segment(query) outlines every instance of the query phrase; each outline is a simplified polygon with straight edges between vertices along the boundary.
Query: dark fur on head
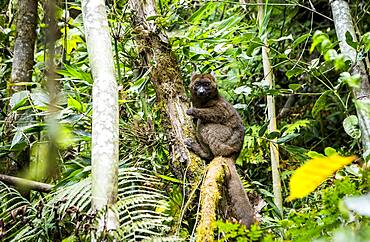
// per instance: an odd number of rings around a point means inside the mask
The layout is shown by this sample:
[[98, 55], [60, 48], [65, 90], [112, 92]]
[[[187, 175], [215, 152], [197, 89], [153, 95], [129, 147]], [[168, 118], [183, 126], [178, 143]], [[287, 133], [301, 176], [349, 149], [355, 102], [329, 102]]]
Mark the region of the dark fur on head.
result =
[[211, 99], [214, 99], [218, 97], [218, 93], [217, 84], [212, 74], [193, 74], [191, 80], [189, 87], [191, 91], [192, 97], [193, 106], [196, 107], [200, 107], [205, 104], [205, 103]]

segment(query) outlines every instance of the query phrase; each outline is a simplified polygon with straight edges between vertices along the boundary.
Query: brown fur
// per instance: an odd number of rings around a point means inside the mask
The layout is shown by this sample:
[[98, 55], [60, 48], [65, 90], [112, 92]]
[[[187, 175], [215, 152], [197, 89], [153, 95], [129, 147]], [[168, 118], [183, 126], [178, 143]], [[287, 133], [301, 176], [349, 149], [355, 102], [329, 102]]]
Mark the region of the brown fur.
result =
[[[231, 104], [227, 102], [224, 98], [218, 95], [217, 84], [213, 76], [209, 74], [201, 74], [199, 75], [194, 75], [190, 84], [193, 107], [188, 110], [187, 114], [192, 116], [197, 119], [197, 139], [199, 143], [195, 142], [188, 142], [191, 149], [201, 157], [207, 160], [211, 160], [215, 157], [220, 156], [229, 157], [238, 155], [242, 147], [244, 136], [244, 129], [241, 118]], [[202, 87], [205, 92], [200, 95], [199, 91]]]
[[192, 78], [190, 85], [193, 107], [187, 110], [187, 114], [197, 119], [197, 142], [190, 139], [186, 140], [186, 145], [198, 155], [202, 158], [207, 160], [211, 160], [215, 157], [228, 157], [225, 160], [230, 172], [228, 178], [228, 194], [230, 198], [231, 208], [231, 214], [241, 222], [249, 227], [253, 221], [253, 210], [248, 198], [244, 190], [236, 169], [234, 162], [239, 153], [242, 148], [244, 137], [244, 127], [242, 123], [242, 119], [232, 105], [226, 101], [223, 97], [219, 96], [217, 88], [217, 84], [214, 78], [211, 74], [195, 74]]

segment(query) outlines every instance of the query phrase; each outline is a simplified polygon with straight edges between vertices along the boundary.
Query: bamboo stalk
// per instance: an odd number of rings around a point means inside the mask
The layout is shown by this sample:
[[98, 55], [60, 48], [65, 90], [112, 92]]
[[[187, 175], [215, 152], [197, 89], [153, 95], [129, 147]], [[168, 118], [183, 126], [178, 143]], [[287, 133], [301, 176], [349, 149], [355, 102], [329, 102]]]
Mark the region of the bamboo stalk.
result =
[[[283, 211], [282, 204], [281, 185], [279, 169], [279, 153], [278, 146], [274, 142], [270, 142], [271, 163], [272, 171], [273, 187], [274, 201], [281, 215]], [[262, 55], [264, 74], [266, 81], [268, 81], [271, 90], [274, 86], [273, 74], [268, 54], [269, 50], [267, 42], [267, 36], [263, 38]], [[276, 131], [276, 120], [275, 101], [273, 95], [267, 95], [267, 109], [269, 124], [268, 129], [270, 133]], [[264, 8], [262, 4], [262, 0], [258, 0], [258, 20], [260, 27], [260, 31], [262, 31], [263, 25], [262, 27], [265, 14], [264, 13]]]

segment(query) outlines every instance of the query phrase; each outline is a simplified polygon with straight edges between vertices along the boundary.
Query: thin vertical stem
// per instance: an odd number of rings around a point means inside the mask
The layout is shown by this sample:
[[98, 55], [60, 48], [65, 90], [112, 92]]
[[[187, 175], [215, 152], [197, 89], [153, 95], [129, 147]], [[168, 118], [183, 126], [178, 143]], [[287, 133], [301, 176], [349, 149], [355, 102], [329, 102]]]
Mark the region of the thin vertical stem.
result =
[[[273, 190], [274, 197], [274, 201], [281, 215], [283, 211], [282, 204], [281, 185], [279, 169], [279, 153], [278, 146], [274, 143], [270, 141], [271, 164], [272, 168]], [[270, 89], [274, 88], [273, 75], [268, 53], [269, 53], [269, 50], [267, 42], [267, 36], [263, 37], [264, 36], [263, 25], [265, 15], [264, 8], [262, 4], [262, 0], [258, 0], [258, 20], [260, 27], [261, 35], [263, 39], [262, 54], [264, 74], [264, 78], [268, 81]], [[267, 108], [269, 124], [269, 132], [273, 132], [276, 131], [276, 122], [275, 101], [273, 95], [267, 95]]]

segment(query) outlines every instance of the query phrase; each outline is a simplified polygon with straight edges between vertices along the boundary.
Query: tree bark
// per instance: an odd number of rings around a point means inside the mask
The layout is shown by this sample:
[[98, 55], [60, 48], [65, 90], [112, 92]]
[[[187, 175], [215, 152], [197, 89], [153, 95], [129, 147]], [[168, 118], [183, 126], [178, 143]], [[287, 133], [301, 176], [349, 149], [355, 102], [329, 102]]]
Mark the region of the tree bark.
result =
[[201, 208], [200, 213], [200, 221], [197, 227], [196, 234], [196, 241], [201, 242], [209, 242], [214, 241], [214, 237], [215, 223], [217, 219], [216, 212], [219, 205], [220, 200], [222, 196], [222, 186], [225, 181], [225, 173], [226, 175], [225, 167], [227, 167], [222, 157], [217, 157], [209, 164], [209, 168], [205, 177], [204, 182], [201, 188], [200, 203]]
[[98, 233], [104, 230], [115, 230], [118, 226], [118, 216], [111, 208], [115, 203], [117, 198], [118, 184], [118, 164], [119, 160], [118, 153], [119, 136], [118, 125], [118, 91], [115, 76], [111, 40], [104, 0], [82, 0], [82, 9], [85, 32], [91, 69], [94, 81], [93, 92], [92, 142], [92, 206], [94, 210], [106, 210], [105, 216], [99, 222], [98, 229]]
[[353, 64], [351, 72], [352, 75], [360, 74], [361, 79], [360, 88], [353, 87], [352, 92], [355, 100], [357, 115], [361, 132], [361, 136], [364, 153], [363, 154], [365, 161], [369, 162], [370, 158], [370, 112], [368, 109], [370, 102], [370, 86], [364, 63], [359, 59], [355, 49], [346, 43], [346, 33], [349, 32], [352, 37], [354, 42], [357, 42], [357, 40], [351, 16], [349, 7], [347, 2], [343, 0], [330, 1], [336, 31], [342, 53], [350, 58]]
[[[272, 171], [274, 201], [281, 215], [283, 211], [282, 202], [281, 185], [279, 167], [279, 153], [278, 146], [274, 142], [270, 142], [271, 167]], [[268, 54], [269, 50], [267, 42], [267, 35], [263, 40], [264, 45], [262, 47], [262, 55], [264, 74], [264, 78], [269, 82], [270, 89], [274, 88], [273, 74]], [[267, 102], [268, 116], [269, 124], [268, 129], [270, 133], [276, 131], [276, 122], [275, 101], [273, 95], [267, 95]], [[258, 8], [258, 18], [260, 29], [264, 29], [262, 25], [265, 14], [264, 13], [264, 8], [262, 4], [262, 0], [258, 0], [259, 5]], [[266, 33], [262, 33], [263, 36]]]
[[129, 0], [129, 6], [134, 12], [132, 19], [132, 24], [134, 28], [140, 53], [143, 57], [145, 64], [150, 71], [151, 75], [151, 80], [156, 90], [157, 98], [157, 102], [163, 105], [163, 109], [166, 113], [166, 117], [171, 129], [170, 136], [172, 147], [172, 164], [178, 168], [186, 164], [187, 176], [193, 180], [199, 180], [199, 174], [201, 174], [201, 160], [193, 153], [188, 151], [183, 141], [189, 137], [194, 137], [192, 130], [192, 119], [185, 114], [189, 106], [186, 96], [180, 71], [175, 57], [171, 50], [167, 37], [158, 29], [153, 20], [147, 21], [148, 17], [157, 15], [155, 8], [155, 4], [153, 0]]
[[[18, 10], [16, 24], [16, 32], [14, 48], [11, 78], [9, 85], [9, 97], [16, 92], [24, 90], [25, 86], [23, 83], [32, 81], [32, 77], [34, 61], [34, 53], [36, 37], [37, 15], [37, 0], [18, 0]], [[0, 172], [8, 174], [16, 174], [22, 167], [22, 166], [29, 163], [29, 150], [27, 147], [25, 150], [16, 156], [15, 154], [9, 154], [10, 158], [3, 159], [0, 164]], [[12, 132], [14, 124], [18, 119], [20, 114], [15, 111], [13, 111], [9, 108], [7, 117], [6, 117], [4, 129], [4, 139], [6, 143], [10, 143], [12, 138]], [[12, 160], [17, 160], [17, 163], [16, 163]]]
[[24, 89], [24, 85], [16, 85], [22, 82], [31, 82], [34, 62], [34, 51], [36, 36], [37, 12], [37, 0], [18, 0], [18, 10], [16, 26], [16, 33], [14, 49], [14, 54], [11, 77], [11, 83], [10, 88], [12, 93]]

